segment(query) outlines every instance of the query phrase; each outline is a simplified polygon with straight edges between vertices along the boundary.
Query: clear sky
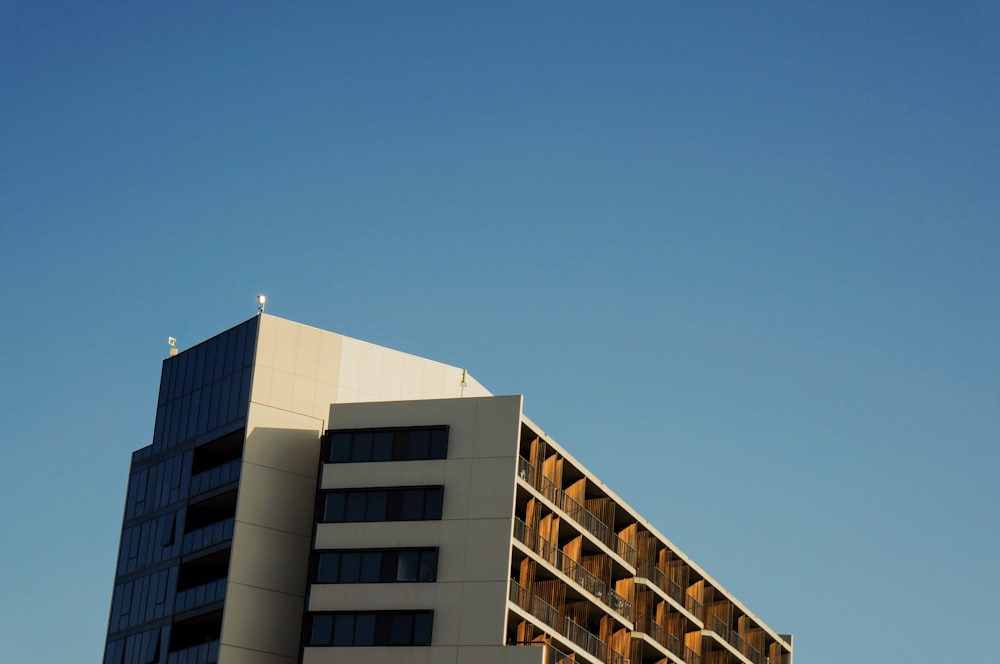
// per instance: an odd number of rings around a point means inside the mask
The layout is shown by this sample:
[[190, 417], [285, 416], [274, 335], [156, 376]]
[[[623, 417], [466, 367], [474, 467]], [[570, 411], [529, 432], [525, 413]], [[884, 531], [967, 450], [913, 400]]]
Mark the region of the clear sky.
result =
[[159, 372], [169, 334], [184, 348], [254, 315], [256, 293], [267, 293], [270, 313], [467, 368], [494, 393], [524, 393], [526, 413], [778, 632], [794, 632], [798, 664], [984, 662], [1000, 623], [1000, 345], [1000, 5], [995, 2], [475, 2], [2, 2], [0, 6], [0, 473], [0, 662], [98, 662], [102, 653], [131, 451], [150, 442]]

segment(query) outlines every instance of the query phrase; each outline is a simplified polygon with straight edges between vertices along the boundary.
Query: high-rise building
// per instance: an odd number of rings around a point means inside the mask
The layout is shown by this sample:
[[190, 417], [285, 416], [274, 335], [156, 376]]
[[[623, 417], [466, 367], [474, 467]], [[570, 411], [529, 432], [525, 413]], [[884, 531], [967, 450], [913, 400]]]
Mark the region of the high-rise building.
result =
[[104, 664], [325, 664], [329, 663], [644, 664], [792, 664], [792, 637], [774, 632], [523, 414], [521, 396], [493, 396], [465, 370], [262, 314], [164, 361], [151, 445], [133, 452]]

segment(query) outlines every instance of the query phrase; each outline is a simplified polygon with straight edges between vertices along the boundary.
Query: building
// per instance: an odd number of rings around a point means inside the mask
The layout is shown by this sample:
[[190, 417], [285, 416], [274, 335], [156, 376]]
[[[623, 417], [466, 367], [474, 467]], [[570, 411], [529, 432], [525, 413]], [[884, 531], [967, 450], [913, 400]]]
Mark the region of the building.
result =
[[774, 632], [524, 415], [521, 396], [493, 396], [464, 370], [263, 314], [163, 361], [152, 444], [133, 452], [104, 664], [314, 664], [351, 663], [622, 664], [792, 664], [792, 637]]

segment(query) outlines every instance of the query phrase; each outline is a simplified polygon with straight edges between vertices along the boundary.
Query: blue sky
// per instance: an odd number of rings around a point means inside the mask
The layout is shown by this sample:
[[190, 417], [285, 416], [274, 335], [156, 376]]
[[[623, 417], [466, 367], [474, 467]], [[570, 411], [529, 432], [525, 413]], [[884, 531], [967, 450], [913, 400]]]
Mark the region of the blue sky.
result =
[[171, 334], [183, 348], [254, 315], [256, 293], [268, 293], [270, 313], [465, 367], [495, 393], [524, 393], [527, 413], [777, 631], [795, 633], [797, 662], [980, 662], [999, 623], [1000, 495], [1000, 297], [1000, 10], [995, 3], [627, 3], [60, 3], [0, 2], [0, 349], [2, 543], [0, 662], [98, 662], [103, 648], [130, 451], [150, 442], [160, 362]]

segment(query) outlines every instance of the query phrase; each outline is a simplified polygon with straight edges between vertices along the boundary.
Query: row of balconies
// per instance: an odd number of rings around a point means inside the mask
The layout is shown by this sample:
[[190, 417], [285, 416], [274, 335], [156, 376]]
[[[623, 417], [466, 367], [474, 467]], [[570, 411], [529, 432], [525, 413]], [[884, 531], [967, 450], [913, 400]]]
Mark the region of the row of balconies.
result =
[[[592, 656], [603, 662], [610, 664], [630, 664], [626, 655], [612, 648], [593, 633], [567, 616], [561, 616], [558, 609], [532, 593], [511, 578], [509, 598], [511, 602], [545, 624]], [[567, 661], [570, 656], [560, 653]]]
[[[558, 543], [543, 540], [522, 521], [515, 519], [515, 536], [532, 550], [565, 573], [590, 594], [602, 598], [602, 585], [609, 588], [616, 581], [634, 576], [636, 582], [658, 589], [670, 600], [675, 611], [685, 616], [686, 630], [726, 644], [752, 664], [772, 664], [788, 659], [788, 646], [780, 642], [720, 590], [714, 587], [677, 552], [631, 517], [624, 523], [618, 505], [599, 488], [595, 489], [583, 473], [550, 447], [526, 426], [522, 431], [523, 450], [518, 459], [518, 477], [529, 489], [529, 496], [538, 495], [578, 525], [580, 529], [611, 550], [619, 561], [609, 580], [591, 578], [576, 571], [577, 560], [565, 563], [566, 556], [560, 557]], [[677, 637], [652, 620], [642, 625], [654, 633], [663, 628], [663, 638], [650, 634], [654, 641], [665, 646], [673, 654], [689, 662], [700, 657]], [[629, 602], [626, 618], [634, 621], [635, 609]], [[580, 501], [583, 495], [587, 495], [586, 506]]]
[[554, 544], [543, 538], [519, 518], [515, 518], [514, 531], [515, 538], [520, 541], [544, 560], [562, 572], [588, 593], [608, 606], [630, 622], [634, 619], [634, 607], [630, 601], [613, 590], [604, 582]]
[[524, 457], [520, 455], [518, 472], [520, 478], [540, 492], [543, 497], [565, 513], [632, 567], [636, 565], [636, 550], [616, 533], [610, 525], [604, 522], [584, 506], [571, 497], [548, 478], [539, 475], [536, 468]]

